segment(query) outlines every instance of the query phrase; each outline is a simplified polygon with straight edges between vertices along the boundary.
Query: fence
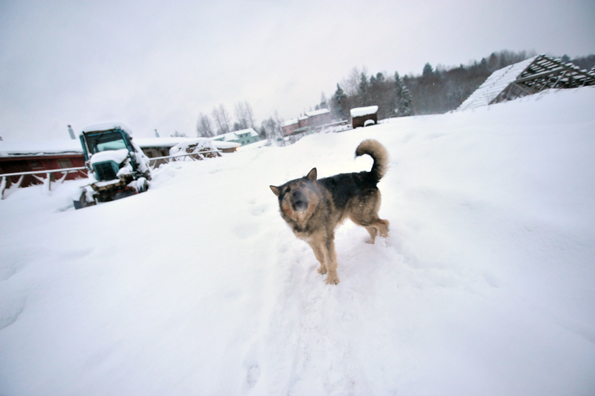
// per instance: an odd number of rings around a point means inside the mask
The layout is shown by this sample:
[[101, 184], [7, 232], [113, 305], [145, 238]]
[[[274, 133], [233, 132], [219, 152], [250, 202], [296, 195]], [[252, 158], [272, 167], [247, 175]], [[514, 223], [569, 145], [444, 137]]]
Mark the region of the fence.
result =
[[[63, 183], [69, 173], [73, 173], [77, 172], [81, 173], [86, 177], [88, 177], [88, 169], [85, 167], [76, 167], [78, 168], [73, 168], [50, 170], [45, 170], [4, 174], [0, 174], [1, 179], [0, 184], [0, 199], [4, 199], [5, 190], [12, 185], [12, 184], [9, 178], [14, 177], [19, 177], [19, 178], [15, 185], [19, 188], [25, 176], [30, 175], [47, 186], [48, 191], [51, 191], [52, 175], [55, 173], [65, 173], [60, 179], [53, 181], [56, 182]], [[184, 157], [184, 161], [188, 157], [193, 161], [205, 159], [207, 157], [203, 154], [215, 154], [212, 156], [217, 156], [220, 152], [217, 150], [210, 150], [197, 153], [176, 154], [178, 155], [149, 158], [149, 164], [153, 163], [152, 169], [161, 164]], [[46, 175], [45, 178], [36, 175]], [[157, 163], [162, 160], [164, 162]]]
[[[18, 181], [14, 184], [19, 188], [25, 176], [30, 175], [41, 182], [46, 185], [48, 190], [51, 190], [52, 174], [57, 173], [65, 173], [62, 177], [54, 182], [63, 183], [69, 173], [81, 173], [86, 176], [87, 169], [84, 167], [76, 167], [78, 168], [73, 168], [50, 170], [45, 170], [25, 172], [5, 174], [0, 174], [1, 179], [0, 184], [0, 199], [4, 199], [4, 194], [6, 189], [11, 184], [9, 177], [19, 177]], [[45, 175], [47, 176], [44, 178], [36, 175]]]

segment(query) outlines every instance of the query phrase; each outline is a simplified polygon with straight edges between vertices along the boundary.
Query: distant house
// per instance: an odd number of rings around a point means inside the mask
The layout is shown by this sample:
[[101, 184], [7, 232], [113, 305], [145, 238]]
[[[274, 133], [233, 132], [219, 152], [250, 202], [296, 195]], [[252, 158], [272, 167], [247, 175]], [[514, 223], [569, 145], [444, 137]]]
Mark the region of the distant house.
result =
[[314, 127], [319, 126], [330, 123], [331, 121], [330, 111], [327, 109], [320, 109], [314, 111], [306, 112], [307, 121], [306, 119], [307, 126]]
[[299, 123], [299, 119], [296, 118], [285, 121], [286, 122], [282, 123], [281, 126], [282, 132], [284, 137], [292, 135], [296, 129], [300, 128]]
[[354, 108], [350, 110], [350, 114], [352, 119], [352, 126], [354, 129], [358, 127], [362, 127], [366, 126], [370, 124], [376, 124], [378, 120], [377, 121], [378, 106], [369, 106], [367, 107]]
[[240, 143], [242, 146], [253, 143], [258, 142], [260, 139], [257, 132], [252, 128], [231, 132], [214, 137], [212, 141], [233, 142]]
[[458, 107], [457, 111], [466, 110], [506, 101], [537, 93], [547, 89], [557, 89], [576, 88], [584, 86], [595, 85], [595, 75], [593, 71], [587, 72], [570, 63], [566, 63], [558, 59], [554, 59], [543, 55], [539, 55], [495, 71], [489, 76], [487, 80]]
[[305, 132], [309, 130], [314, 130], [332, 122], [329, 109], [320, 109], [308, 112], [298, 118], [292, 119], [282, 124], [281, 127], [284, 138], [285, 137]]

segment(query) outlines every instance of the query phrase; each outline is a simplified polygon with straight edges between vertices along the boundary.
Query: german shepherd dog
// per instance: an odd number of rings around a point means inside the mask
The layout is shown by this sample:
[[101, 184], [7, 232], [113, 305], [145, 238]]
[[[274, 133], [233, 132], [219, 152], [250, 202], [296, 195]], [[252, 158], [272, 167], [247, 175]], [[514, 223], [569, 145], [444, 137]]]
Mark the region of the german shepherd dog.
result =
[[334, 230], [344, 219], [349, 218], [356, 224], [366, 228], [371, 238], [369, 242], [373, 244], [377, 235], [387, 238], [389, 221], [378, 218], [378, 212], [381, 202], [381, 194], [376, 185], [386, 172], [388, 163], [388, 155], [386, 150], [378, 141], [370, 139], [360, 143], [355, 152], [356, 157], [366, 154], [370, 155], [374, 161], [371, 171], [367, 172], [341, 174], [317, 180], [317, 171], [315, 167], [304, 177], [290, 181], [280, 186], [269, 186], [278, 199], [281, 215], [297, 237], [304, 240], [311, 246], [317, 259], [320, 263], [319, 274], [327, 274], [326, 284], [338, 284], [337, 263], [334, 242]]

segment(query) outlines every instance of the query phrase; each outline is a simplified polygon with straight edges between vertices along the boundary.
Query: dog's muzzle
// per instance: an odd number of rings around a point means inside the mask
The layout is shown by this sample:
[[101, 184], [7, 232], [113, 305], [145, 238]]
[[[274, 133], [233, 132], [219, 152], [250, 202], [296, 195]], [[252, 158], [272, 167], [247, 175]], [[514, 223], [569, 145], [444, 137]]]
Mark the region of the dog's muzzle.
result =
[[298, 211], [303, 212], [308, 206], [308, 201], [305, 195], [300, 191], [294, 191], [292, 194], [292, 198], [291, 200], [294, 211]]

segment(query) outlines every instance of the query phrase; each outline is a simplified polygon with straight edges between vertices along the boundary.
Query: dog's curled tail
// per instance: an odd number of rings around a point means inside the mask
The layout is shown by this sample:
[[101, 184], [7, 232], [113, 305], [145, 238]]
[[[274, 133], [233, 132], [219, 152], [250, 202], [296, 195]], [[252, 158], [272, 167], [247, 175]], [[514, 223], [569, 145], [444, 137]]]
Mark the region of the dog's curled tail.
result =
[[385, 174], [387, 170], [389, 158], [388, 153], [383, 145], [375, 139], [367, 139], [360, 143], [355, 152], [356, 157], [366, 154], [370, 155], [374, 161], [370, 174], [375, 184], [378, 183]]

